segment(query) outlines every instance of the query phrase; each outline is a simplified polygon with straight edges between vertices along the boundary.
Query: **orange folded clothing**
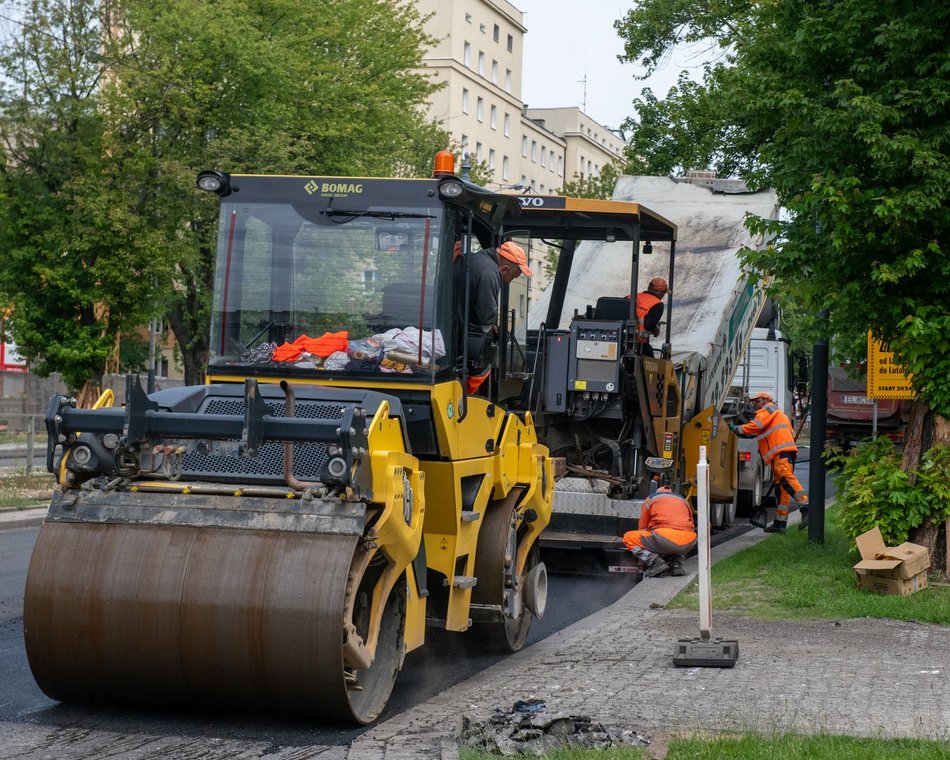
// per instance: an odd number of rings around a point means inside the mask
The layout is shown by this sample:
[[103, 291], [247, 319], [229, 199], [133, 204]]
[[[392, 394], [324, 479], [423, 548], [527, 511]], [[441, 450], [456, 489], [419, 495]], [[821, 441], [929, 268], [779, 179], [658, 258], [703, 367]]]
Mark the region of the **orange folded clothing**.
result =
[[285, 342], [273, 351], [272, 358], [274, 361], [285, 362], [296, 361], [302, 354], [302, 349], [294, 344]]
[[299, 346], [305, 351], [313, 355], [325, 358], [336, 352], [346, 352], [349, 343], [348, 338], [348, 331], [341, 331], [333, 333], [327, 332], [315, 339], [311, 339], [303, 336], [293, 343]]

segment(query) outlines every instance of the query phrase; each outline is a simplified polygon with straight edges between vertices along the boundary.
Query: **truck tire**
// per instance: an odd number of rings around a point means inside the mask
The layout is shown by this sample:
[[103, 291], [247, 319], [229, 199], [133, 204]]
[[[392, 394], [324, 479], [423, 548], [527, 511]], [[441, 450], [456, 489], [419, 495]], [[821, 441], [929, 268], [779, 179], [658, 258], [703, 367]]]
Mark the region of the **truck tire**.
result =
[[757, 467], [754, 475], [752, 489], [738, 489], [736, 505], [736, 516], [747, 518], [751, 516], [752, 512], [761, 505], [764, 491], [762, 480], [763, 480], [761, 468]]

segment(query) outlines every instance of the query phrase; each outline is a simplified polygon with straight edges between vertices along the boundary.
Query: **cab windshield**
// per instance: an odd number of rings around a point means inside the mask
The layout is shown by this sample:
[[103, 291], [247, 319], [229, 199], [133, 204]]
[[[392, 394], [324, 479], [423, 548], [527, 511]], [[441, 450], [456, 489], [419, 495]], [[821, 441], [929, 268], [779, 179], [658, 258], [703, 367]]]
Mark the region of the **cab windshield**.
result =
[[233, 368], [240, 372], [403, 376], [417, 380], [432, 377], [454, 365], [451, 292], [452, 241], [457, 240], [458, 215], [445, 212], [436, 201], [429, 207], [354, 208], [342, 202], [321, 208], [295, 203], [239, 203], [234, 195], [222, 201], [219, 229], [210, 365], [212, 369]]

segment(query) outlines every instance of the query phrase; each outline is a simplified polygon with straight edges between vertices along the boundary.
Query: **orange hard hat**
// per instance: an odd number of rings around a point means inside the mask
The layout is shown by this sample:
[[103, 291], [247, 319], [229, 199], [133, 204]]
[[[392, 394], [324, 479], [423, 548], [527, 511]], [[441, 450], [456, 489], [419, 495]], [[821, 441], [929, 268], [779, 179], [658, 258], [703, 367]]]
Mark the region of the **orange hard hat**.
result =
[[507, 241], [496, 249], [499, 254], [506, 259], [518, 265], [522, 273], [529, 277], [533, 276], [533, 272], [527, 267], [527, 259], [523, 248], [511, 241]]
[[663, 293], [669, 292], [667, 281], [661, 277], [655, 277], [648, 283], [648, 290]]
[[770, 393], [764, 391], [760, 391], [750, 396], [751, 401], [759, 400], [763, 400], [769, 403], [774, 403], [774, 399]]

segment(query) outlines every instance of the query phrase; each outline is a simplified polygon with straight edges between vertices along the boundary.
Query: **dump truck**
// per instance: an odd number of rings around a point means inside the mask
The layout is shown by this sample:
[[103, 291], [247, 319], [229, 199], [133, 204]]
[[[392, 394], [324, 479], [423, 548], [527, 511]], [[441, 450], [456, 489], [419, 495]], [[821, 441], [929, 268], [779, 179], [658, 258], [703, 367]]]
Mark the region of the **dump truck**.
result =
[[441, 153], [432, 180], [242, 175], [206, 170], [196, 183], [219, 200], [210, 356], [205, 385], [145, 393], [138, 377], [128, 377], [123, 407], [105, 396], [91, 409], [77, 408], [75, 399], [58, 394], [49, 401], [47, 465], [58, 483], [30, 561], [24, 601], [24, 636], [30, 667], [40, 688], [54, 700], [175, 705], [206, 704], [275, 711], [321, 720], [369, 724], [383, 711], [407, 652], [424, 645], [427, 625], [461, 634], [470, 645], [514, 652], [523, 646], [534, 618], [543, 615], [547, 585], [537, 539], [549, 521], [554, 478], [549, 450], [539, 443], [531, 413], [500, 407], [497, 395], [466, 395], [470, 340], [463, 330], [467, 299], [458, 297], [453, 248], [464, 240], [463, 262], [476, 245], [495, 245], [519, 201], [456, 177], [450, 153]]
[[[535, 358], [543, 380], [536, 379], [530, 401], [540, 438], [566, 465], [556, 487], [551, 524], [542, 537], [544, 546], [617, 551], [619, 535], [635, 527], [640, 505], [652, 486], [642, 462], [651, 455], [674, 460], [673, 483], [683, 494], [694, 495], [699, 445], [708, 447], [713, 525], [730, 525], [735, 515], [737, 492], [737, 441], [721, 416], [734, 376], [765, 305], [765, 280], [742, 269], [737, 251], [758, 244], [743, 227], [747, 213], [774, 219], [778, 209], [774, 191], [750, 192], [741, 182], [622, 176], [610, 202], [526, 195], [521, 213], [509, 222], [509, 233], [554, 242], [560, 249], [554, 280], [529, 311], [526, 356]], [[656, 276], [666, 277], [670, 286], [663, 337], [654, 357], [642, 356], [637, 349], [634, 295]], [[630, 570], [621, 553], [607, 564], [612, 571]]]

